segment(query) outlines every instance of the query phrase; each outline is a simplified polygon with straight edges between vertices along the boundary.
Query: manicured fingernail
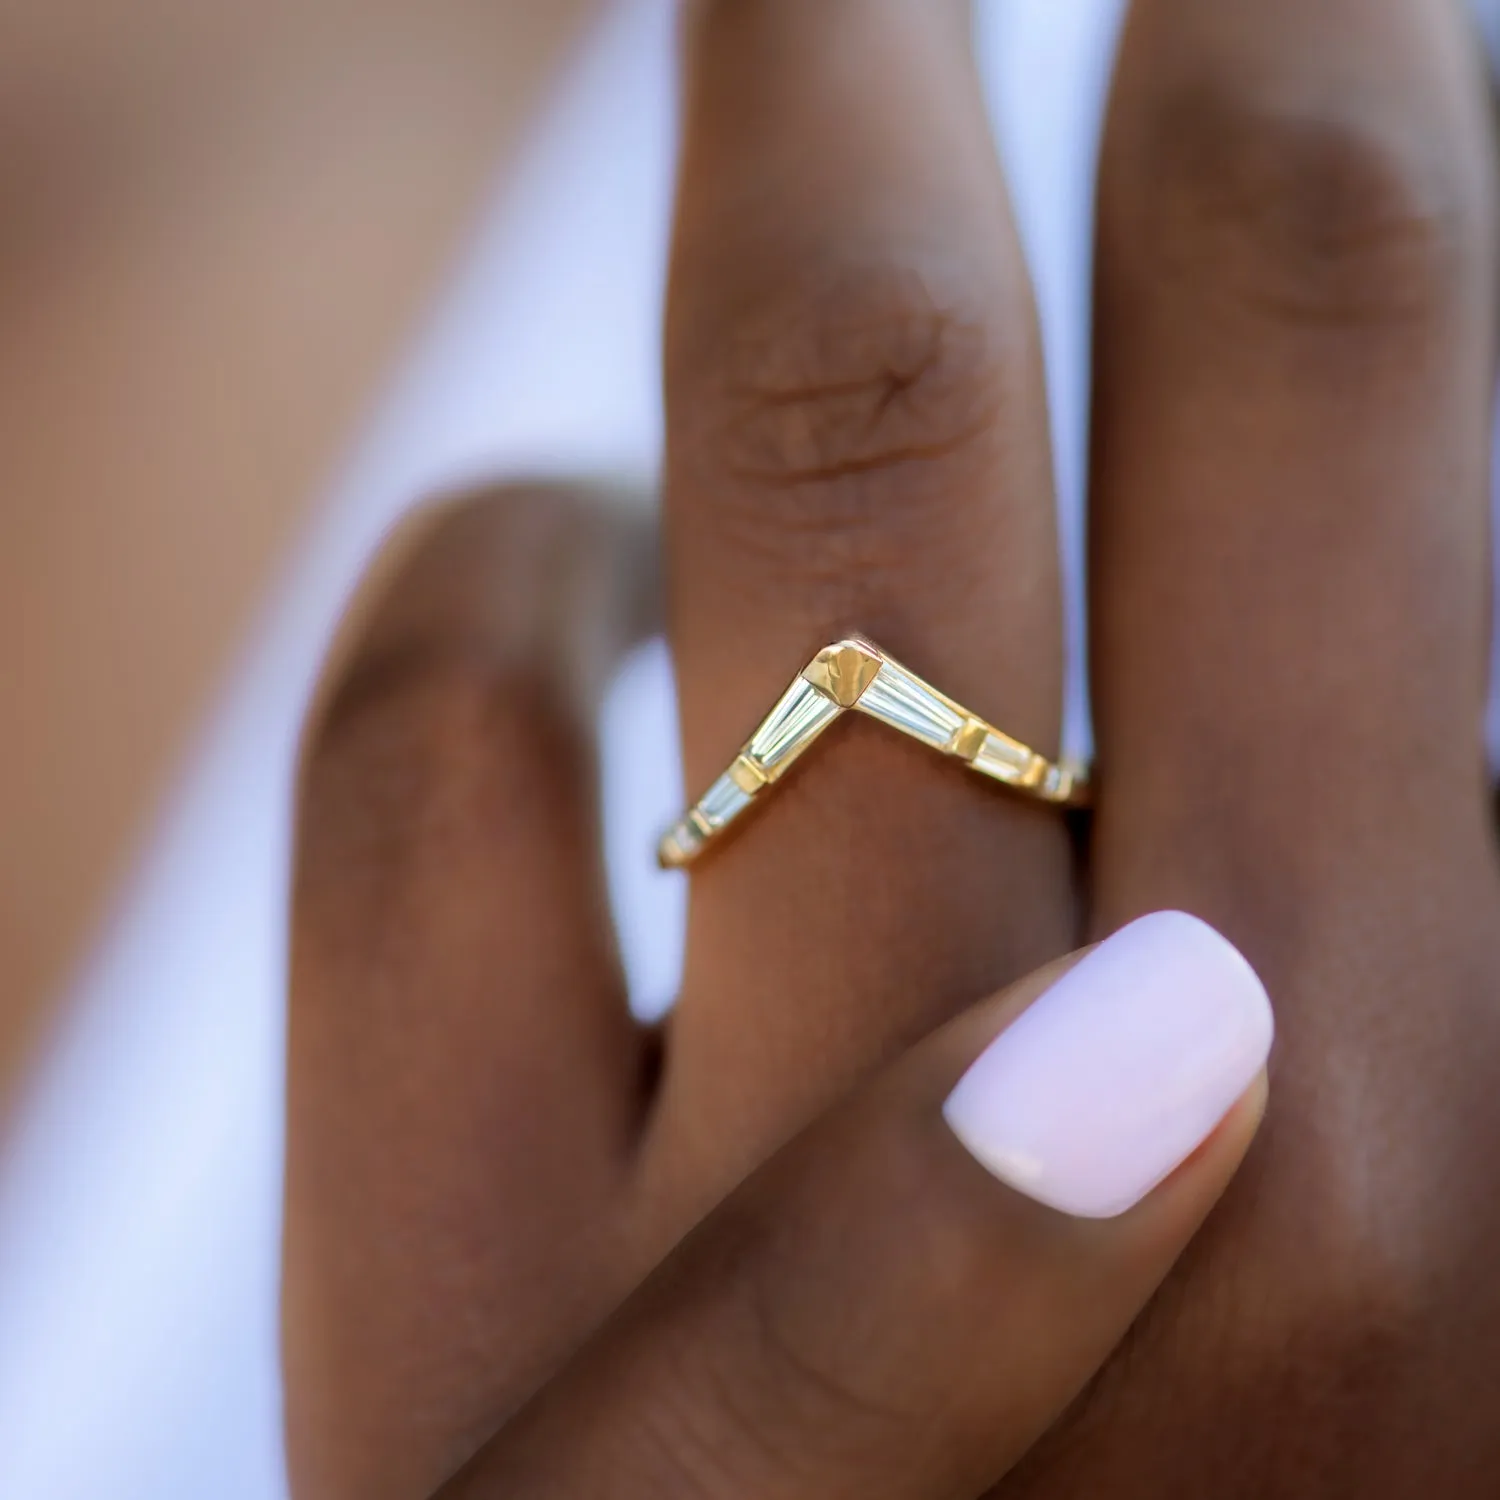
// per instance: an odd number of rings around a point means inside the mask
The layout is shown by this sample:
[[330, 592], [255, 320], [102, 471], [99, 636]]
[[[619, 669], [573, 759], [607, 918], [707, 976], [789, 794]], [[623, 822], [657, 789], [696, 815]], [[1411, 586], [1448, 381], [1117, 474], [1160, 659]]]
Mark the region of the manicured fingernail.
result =
[[1015, 1020], [973, 1063], [944, 1104], [945, 1119], [966, 1148], [996, 1177], [1036, 1200], [1074, 1216], [1101, 1218], [1120, 1214], [1142, 1199], [1201, 1144], [1253, 1082], [1269, 1052], [1274, 1025], [1266, 991], [1240, 952], [1208, 925], [1181, 912], [1164, 912], [1142, 918], [1122, 929], [1077, 964]]

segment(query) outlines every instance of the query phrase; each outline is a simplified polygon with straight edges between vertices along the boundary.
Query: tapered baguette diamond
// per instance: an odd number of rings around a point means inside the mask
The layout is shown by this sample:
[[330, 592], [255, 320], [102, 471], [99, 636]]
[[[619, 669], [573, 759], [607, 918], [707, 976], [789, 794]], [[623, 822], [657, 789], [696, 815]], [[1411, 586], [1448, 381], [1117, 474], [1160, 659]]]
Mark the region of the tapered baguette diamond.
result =
[[721, 828], [746, 807], [752, 798], [727, 773], [718, 778], [697, 804], [697, 809], [714, 829]]
[[841, 707], [800, 676], [778, 702], [749, 743], [748, 752], [769, 772], [775, 772], [781, 764], [792, 759], [841, 713]]
[[1004, 782], [1014, 782], [1021, 777], [1034, 758], [1029, 749], [990, 731], [986, 736], [983, 744], [972, 762], [975, 769]]
[[964, 722], [964, 716], [933, 690], [887, 660], [858, 701], [858, 709], [939, 749], [945, 748]]

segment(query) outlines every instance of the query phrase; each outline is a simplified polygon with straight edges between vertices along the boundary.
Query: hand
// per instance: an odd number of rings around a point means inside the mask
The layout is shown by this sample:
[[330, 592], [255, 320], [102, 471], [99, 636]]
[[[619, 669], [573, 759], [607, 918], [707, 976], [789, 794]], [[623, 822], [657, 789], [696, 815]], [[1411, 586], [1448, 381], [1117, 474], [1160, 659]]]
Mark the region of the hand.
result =
[[[442, 1495], [787, 1496], [970, 1494], [1002, 1475], [1097, 1371], [1221, 1191], [1262, 1115], [1271, 1024], [1264, 992], [1243, 959], [1207, 926], [1179, 913], [1147, 918], [1083, 959], [1053, 964], [939, 1029], [773, 1157], [633, 1287], [688, 1222], [659, 1191], [660, 1163], [675, 1151], [641, 1085], [656, 1049], [567, 967], [589, 913], [575, 908], [582, 843], [566, 840], [547, 733], [580, 740], [610, 652], [640, 612], [628, 589], [639, 538], [617, 519], [561, 493], [514, 491], [445, 509], [392, 547], [394, 572], [321, 714], [304, 851], [294, 1056], [347, 1081], [334, 1089], [295, 1088], [286, 1301], [292, 1460], [300, 1494], [422, 1496], [492, 1432]], [[490, 1009], [489, 974], [472, 969], [480, 929], [494, 933], [505, 1006]], [[457, 724], [538, 742], [471, 745]], [[426, 989], [446, 953], [469, 978]], [[430, 888], [419, 847], [454, 859]], [[355, 994], [345, 966], [375, 959], [378, 970]], [[380, 786], [400, 795], [374, 820], [366, 798]], [[410, 1171], [370, 1146], [378, 1138], [411, 1153]], [[394, 1086], [384, 1098], [364, 1097], [359, 1075]], [[964, 1151], [1032, 1199], [1002, 1189]], [[446, 750], [479, 750], [465, 773]], [[500, 817], [474, 816], [493, 794]]]
[[[843, 727], [694, 880], [684, 992], [660, 1047], [628, 1027], [602, 912], [583, 743], [556, 711], [542, 641], [553, 553], [527, 506], [456, 531], [397, 585], [309, 743], [293, 958], [287, 1268], [289, 1417], [294, 1464], [312, 1494], [421, 1494], [497, 1432], [675, 1241], [789, 1138], [944, 1022], [1089, 934], [1167, 906], [1204, 915], [1251, 957], [1278, 1001], [1275, 1108], [1249, 1165], [1126, 1346], [1000, 1492], [1041, 1496], [1488, 1495], [1500, 1455], [1493, 1421], [1500, 1304], [1490, 1267], [1500, 1208], [1493, 1170], [1500, 880], [1479, 728], [1487, 621], [1485, 514], [1494, 321], [1493, 162], [1475, 57], [1445, 0], [1137, 0], [1127, 28], [1102, 165], [1090, 603], [1101, 800], [1081, 872], [1064, 824], [859, 721]], [[688, 779], [695, 791], [716, 773], [810, 649], [854, 627], [1039, 749], [1055, 749], [1061, 667], [1048, 451], [1034, 319], [967, 52], [963, 7], [930, 0], [720, 1], [694, 10], [667, 335], [666, 557]], [[775, 1164], [745, 1190], [769, 1216], [813, 1170]], [[831, 1160], [822, 1145], [824, 1124], [781, 1161]]]

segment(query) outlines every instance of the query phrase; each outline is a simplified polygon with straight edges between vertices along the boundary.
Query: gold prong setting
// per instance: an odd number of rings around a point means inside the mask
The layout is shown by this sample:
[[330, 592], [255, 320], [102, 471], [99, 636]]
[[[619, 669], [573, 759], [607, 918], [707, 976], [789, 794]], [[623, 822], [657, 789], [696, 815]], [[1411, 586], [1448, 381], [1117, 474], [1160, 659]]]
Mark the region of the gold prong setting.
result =
[[855, 706], [879, 673], [883, 665], [883, 657], [876, 649], [860, 639], [849, 639], [832, 644], [820, 651], [800, 675], [819, 692], [843, 709]]
[[683, 868], [698, 859], [845, 712], [858, 711], [940, 752], [956, 758], [988, 778], [1046, 803], [1081, 806], [1089, 796], [1085, 768], [1071, 762], [1055, 763], [971, 713], [863, 638], [851, 637], [833, 643], [818, 652], [788, 688], [725, 772], [661, 840], [657, 854], [664, 868]]
[[728, 775], [747, 795], [753, 796], [771, 780], [770, 772], [747, 752], [742, 752], [731, 766]]

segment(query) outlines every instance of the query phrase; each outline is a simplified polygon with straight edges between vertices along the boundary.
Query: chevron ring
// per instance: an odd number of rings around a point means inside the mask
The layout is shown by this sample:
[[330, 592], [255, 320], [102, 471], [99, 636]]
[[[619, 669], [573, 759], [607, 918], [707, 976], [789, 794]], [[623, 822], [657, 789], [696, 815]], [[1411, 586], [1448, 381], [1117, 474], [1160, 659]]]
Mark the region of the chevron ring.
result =
[[843, 712], [853, 710], [869, 716], [972, 768], [1002, 785], [1046, 803], [1070, 807], [1087, 804], [1089, 787], [1086, 770], [1076, 762], [1055, 763], [964, 709], [869, 642], [856, 636], [823, 648], [800, 673], [726, 771], [662, 838], [657, 855], [663, 868], [681, 868], [695, 861], [735, 823]]

